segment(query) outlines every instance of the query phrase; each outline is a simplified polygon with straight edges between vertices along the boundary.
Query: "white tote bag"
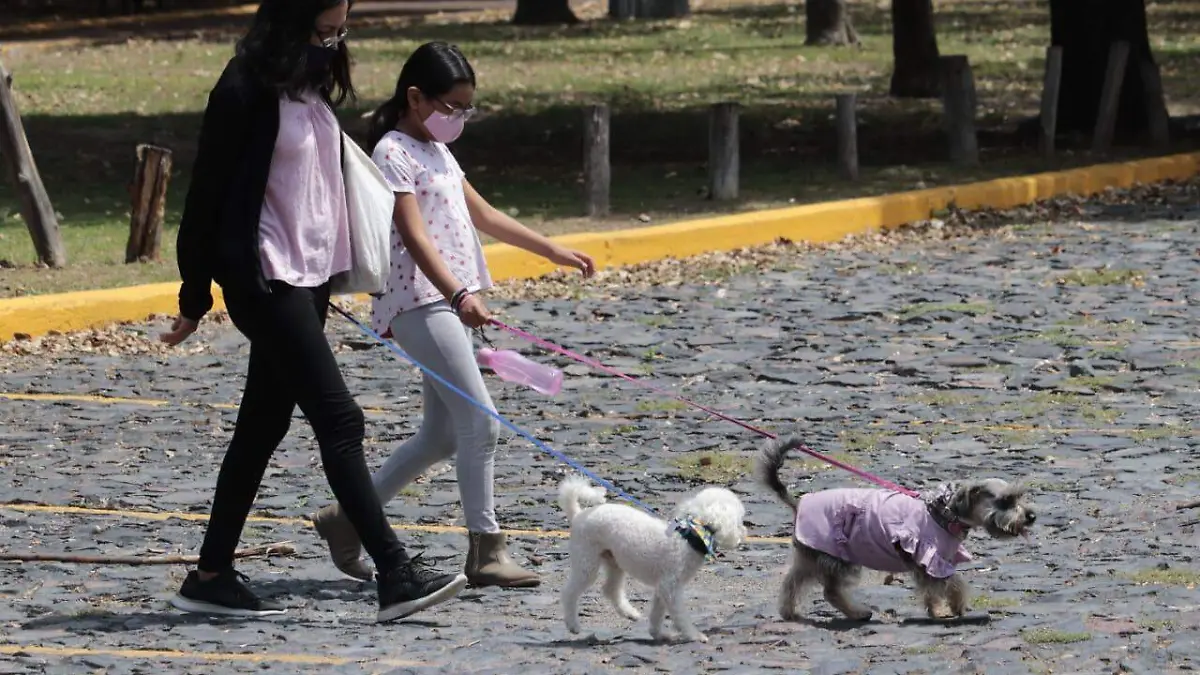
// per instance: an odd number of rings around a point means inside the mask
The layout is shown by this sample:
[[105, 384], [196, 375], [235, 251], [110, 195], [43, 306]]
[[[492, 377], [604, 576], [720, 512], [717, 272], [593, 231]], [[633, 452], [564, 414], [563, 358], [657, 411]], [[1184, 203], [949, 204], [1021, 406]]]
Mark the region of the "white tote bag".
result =
[[390, 264], [390, 252], [395, 196], [383, 175], [371, 159], [352, 138], [342, 132], [343, 148], [343, 171], [348, 209], [352, 265], [349, 271], [335, 275], [331, 280], [331, 293], [336, 295], [357, 294], [380, 294], [385, 290]]

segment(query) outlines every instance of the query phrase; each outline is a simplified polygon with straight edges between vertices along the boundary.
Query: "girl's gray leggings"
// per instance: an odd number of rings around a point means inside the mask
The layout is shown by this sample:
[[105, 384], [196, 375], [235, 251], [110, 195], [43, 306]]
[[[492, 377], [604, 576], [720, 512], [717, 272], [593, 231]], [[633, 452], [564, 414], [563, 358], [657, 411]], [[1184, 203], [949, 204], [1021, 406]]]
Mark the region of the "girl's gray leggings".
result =
[[[456, 456], [457, 481], [467, 529], [472, 532], [495, 533], [500, 531], [495, 515], [493, 486], [495, 449], [499, 431], [498, 422], [461, 396], [427, 375], [423, 375], [423, 420], [417, 433], [398, 447], [372, 477], [380, 501], [386, 503], [436, 462]], [[494, 405], [477, 364], [469, 331], [444, 301], [399, 313], [390, 324], [393, 337], [403, 350], [419, 362], [481, 403], [494, 410]]]

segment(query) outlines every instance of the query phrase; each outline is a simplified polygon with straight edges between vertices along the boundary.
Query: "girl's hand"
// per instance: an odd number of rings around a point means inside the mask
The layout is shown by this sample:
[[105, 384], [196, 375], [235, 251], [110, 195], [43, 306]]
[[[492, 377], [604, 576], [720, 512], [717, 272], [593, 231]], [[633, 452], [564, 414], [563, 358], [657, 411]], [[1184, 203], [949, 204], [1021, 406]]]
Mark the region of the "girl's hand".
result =
[[479, 328], [485, 325], [490, 321], [491, 317], [490, 313], [481, 299], [474, 295], [468, 295], [459, 302], [458, 313], [461, 322], [471, 329]]
[[198, 323], [182, 316], [177, 316], [172, 325], [170, 332], [160, 334], [160, 340], [171, 346], [179, 345], [197, 330]]
[[555, 246], [547, 257], [550, 261], [562, 266], [572, 267], [580, 270], [586, 279], [593, 276], [595, 272], [595, 265], [593, 259], [585, 253], [559, 246]]

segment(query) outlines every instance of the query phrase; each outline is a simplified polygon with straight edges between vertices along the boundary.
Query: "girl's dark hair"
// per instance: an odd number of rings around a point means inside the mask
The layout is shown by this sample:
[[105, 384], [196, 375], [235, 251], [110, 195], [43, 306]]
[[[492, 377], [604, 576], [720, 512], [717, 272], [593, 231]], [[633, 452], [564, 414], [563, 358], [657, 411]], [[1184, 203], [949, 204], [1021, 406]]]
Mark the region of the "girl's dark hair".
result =
[[429, 42], [418, 47], [405, 62], [398, 78], [393, 96], [379, 107], [373, 114], [370, 120], [368, 136], [368, 150], [374, 147], [388, 131], [395, 129], [402, 116], [408, 112], [408, 88], [415, 87], [427, 97], [435, 98], [445, 95], [457, 85], [468, 84], [474, 87], [476, 83], [475, 72], [458, 47], [444, 42]]
[[308, 69], [307, 48], [316, 29], [317, 16], [344, 3], [350, 8], [355, 0], [262, 0], [246, 35], [238, 42], [236, 53], [245, 60], [252, 74], [266, 87], [295, 100], [306, 87], [315, 87], [327, 95], [335, 107], [349, 98], [354, 101], [355, 95], [350, 73], [350, 56], [345, 41], [339, 44], [331, 64], [328, 78], [323, 81], [314, 81]]

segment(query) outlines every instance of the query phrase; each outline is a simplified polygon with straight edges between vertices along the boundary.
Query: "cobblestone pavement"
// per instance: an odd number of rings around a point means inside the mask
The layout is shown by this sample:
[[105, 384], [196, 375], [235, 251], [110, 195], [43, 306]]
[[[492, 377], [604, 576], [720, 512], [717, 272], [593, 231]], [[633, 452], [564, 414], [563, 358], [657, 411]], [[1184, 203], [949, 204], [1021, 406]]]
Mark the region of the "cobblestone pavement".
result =
[[[550, 673], [621, 672], [1004, 673], [1180, 673], [1196, 668], [1200, 623], [1194, 511], [1174, 508], [1195, 495], [1200, 476], [1194, 421], [1200, 413], [1198, 230], [1200, 213], [1193, 195], [1149, 205], [1085, 205], [1074, 222], [1012, 226], [964, 239], [779, 255], [771, 269], [755, 274], [698, 276], [693, 284], [493, 305], [523, 327], [779, 432], [798, 423], [815, 446], [915, 489], [947, 477], [991, 475], [1028, 481], [1041, 510], [1034, 544], [971, 538], [976, 561], [963, 570], [977, 592], [968, 621], [928, 622], [904, 585], [863, 584], [862, 595], [882, 611], [867, 625], [841, 622], [819, 596], [806, 599], [807, 624], [783, 623], [773, 609], [787, 546], [758, 540], [705, 569], [691, 590], [692, 609], [711, 644], [658, 645], [649, 642], [645, 622], [625, 623], [591, 592], [585, 606], [585, 637], [572, 637], [562, 625], [556, 600], [565, 572], [564, 519], [552, 499], [564, 467], [506, 432], [498, 456], [498, 503], [505, 527], [548, 531], [515, 537], [515, 554], [545, 574], [543, 589], [466, 591], [459, 600], [390, 627], [373, 625], [374, 587], [339, 577], [303, 518], [330, 498], [307, 425], [295, 423], [266, 480], [243, 544], [292, 541], [297, 554], [241, 564], [256, 588], [288, 605], [288, 615], [268, 620], [214, 620], [181, 615], [165, 605], [185, 572], [182, 567], [0, 562], [0, 673], [289, 672], [409, 672]], [[13, 356], [0, 374], [6, 392], [74, 394], [80, 399], [7, 400], [0, 404], [0, 550], [86, 554], [195, 553], [219, 461], [230, 432], [246, 356], [244, 341], [225, 324], [211, 323], [197, 336], [209, 349], [165, 358], [64, 355], [52, 360]], [[551, 399], [494, 380], [497, 405], [510, 419], [652, 504], [668, 508], [702, 482], [730, 484], [745, 498], [753, 536], [786, 536], [789, 514], [752, 485], [745, 472], [758, 439], [735, 427], [561, 361], [568, 375], [563, 393]], [[352, 386], [368, 409], [370, 461], [375, 464], [419, 422], [414, 370], [337, 318], [330, 321]], [[463, 564], [464, 536], [427, 526], [461, 525], [452, 471], [440, 465], [387, 507], [406, 539], [449, 567]], [[846, 473], [796, 459], [787, 474], [796, 489], [853, 485]], [[83, 509], [32, 509], [22, 502]]]

